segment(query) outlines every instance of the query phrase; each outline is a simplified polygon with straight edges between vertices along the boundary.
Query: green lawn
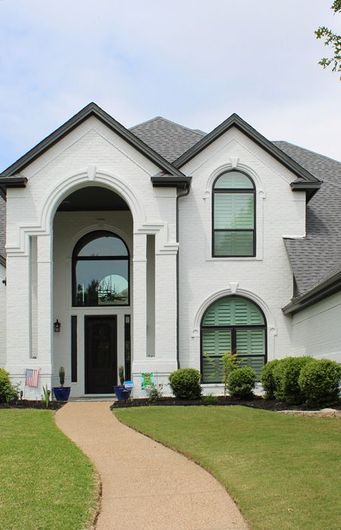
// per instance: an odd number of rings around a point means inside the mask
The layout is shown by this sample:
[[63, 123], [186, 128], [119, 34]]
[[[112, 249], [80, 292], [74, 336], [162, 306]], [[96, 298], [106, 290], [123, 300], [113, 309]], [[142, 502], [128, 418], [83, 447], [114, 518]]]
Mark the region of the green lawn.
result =
[[65, 530], [84, 529], [92, 517], [96, 502], [96, 489], [93, 469], [89, 461], [74, 444], [56, 428], [51, 411], [37, 410], [0, 409], [0, 530], [7, 530]]
[[341, 420], [336, 418], [293, 417], [272, 412], [240, 407], [210, 407], [148, 407], [116, 410], [115, 414], [122, 422], [183, 453], [199, 463], [213, 474], [226, 488], [238, 504], [253, 530], [341, 530]]

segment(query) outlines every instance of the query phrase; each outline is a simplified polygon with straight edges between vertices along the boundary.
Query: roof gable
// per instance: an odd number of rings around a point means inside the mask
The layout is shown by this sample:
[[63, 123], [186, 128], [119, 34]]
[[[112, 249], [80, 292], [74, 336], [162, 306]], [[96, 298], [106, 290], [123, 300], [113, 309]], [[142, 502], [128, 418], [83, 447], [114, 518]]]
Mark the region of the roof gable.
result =
[[29, 164], [85, 120], [91, 116], [94, 116], [104, 123], [111, 129], [157, 165], [164, 173], [177, 177], [184, 177], [180, 170], [171, 164], [151, 147], [143, 142], [143, 141], [113, 118], [96, 104], [92, 102], [82, 109], [76, 114], [35, 146], [0, 174], [4, 185], [8, 185], [9, 178], [17, 174]]
[[306, 182], [318, 184], [319, 180], [307, 170], [300, 165], [280, 149], [273, 143], [267, 139], [236, 114], [234, 113], [209, 133], [201, 138], [198, 142], [185, 152], [176, 160], [172, 163], [176, 168], [180, 168], [232, 127], [236, 127], [259, 145], [291, 171], [300, 179]]

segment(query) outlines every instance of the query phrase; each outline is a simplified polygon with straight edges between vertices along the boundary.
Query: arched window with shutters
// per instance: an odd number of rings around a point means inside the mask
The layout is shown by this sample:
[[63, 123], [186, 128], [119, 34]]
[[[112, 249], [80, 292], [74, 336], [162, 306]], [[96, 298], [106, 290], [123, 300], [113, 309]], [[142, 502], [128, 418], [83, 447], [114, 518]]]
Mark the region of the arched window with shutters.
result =
[[223, 383], [223, 353], [228, 352], [237, 353], [240, 366], [251, 366], [259, 374], [266, 361], [266, 319], [261, 309], [252, 301], [244, 297], [231, 295], [222, 298], [212, 303], [203, 316], [201, 324], [201, 370], [203, 383]]
[[212, 202], [212, 257], [252, 257], [256, 255], [256, 201], [255, 186], [253, 180], [247, 175], [239, 171], [232, 170], [223, 173], [216, 179], [213, 185]]

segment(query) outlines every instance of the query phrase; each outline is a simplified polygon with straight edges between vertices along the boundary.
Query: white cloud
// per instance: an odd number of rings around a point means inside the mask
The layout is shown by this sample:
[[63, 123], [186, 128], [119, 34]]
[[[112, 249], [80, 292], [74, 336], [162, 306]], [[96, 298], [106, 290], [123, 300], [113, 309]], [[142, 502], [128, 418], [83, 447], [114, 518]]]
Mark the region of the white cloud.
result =
[[324, 51], [321, 43], [315, 40], [313, 31], [320, 24], [336, 24], [328, 4], [315, 0], [276, 2], [268, 0], [210, 0], [173, 0], [170, 4], [154, 0], [123, 2], [119, 0], [88, 0], [48, 2], [44, 0], [4, 0], [0, 5], [0, 164], [5, 166], [93, 99], [117, 119], [127, 125], [161, 114], [193, 127], [209, 130], [233, 112], [237, 112], [270, 138], [287, 139], [340, 158], [337, 136], [339, 131], [340, 86], [336, 75], [322, 71], [316, 63]]

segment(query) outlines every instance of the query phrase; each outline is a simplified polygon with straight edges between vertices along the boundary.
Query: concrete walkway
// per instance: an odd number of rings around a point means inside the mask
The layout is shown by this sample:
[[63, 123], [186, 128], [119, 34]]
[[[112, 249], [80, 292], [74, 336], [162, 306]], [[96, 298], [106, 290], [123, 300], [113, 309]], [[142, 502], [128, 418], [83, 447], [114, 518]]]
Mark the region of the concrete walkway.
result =
[[96, 526], [96, 530], [110, 530], [120, 528], [127, 530], [243, 530], [248, 528], [235, 504], [220, 484], [207, 472], [181, 455], [144, 436], [121, 424], [109, 409], [109, 403], [101, 402], [84, 403], [80, 402], [71, 402], [60, 409], [55, 416], [57, 425], [70, 438], [90, 457], [99, 472], [102, 484], [102, 499], [100, 512]]

